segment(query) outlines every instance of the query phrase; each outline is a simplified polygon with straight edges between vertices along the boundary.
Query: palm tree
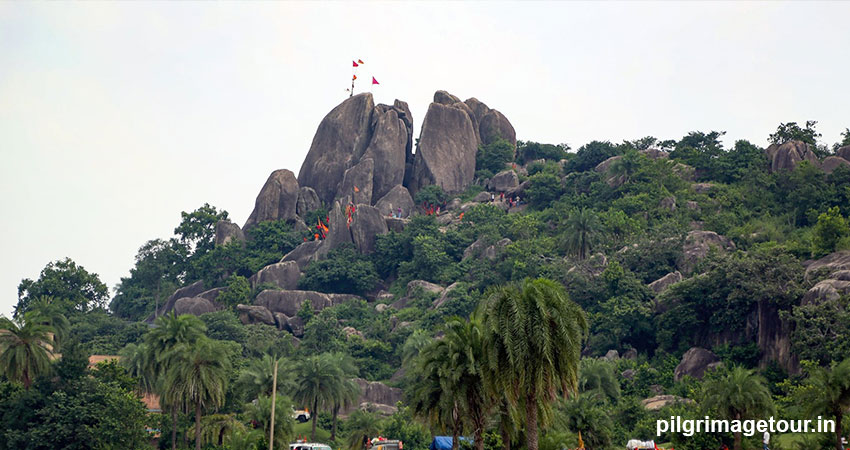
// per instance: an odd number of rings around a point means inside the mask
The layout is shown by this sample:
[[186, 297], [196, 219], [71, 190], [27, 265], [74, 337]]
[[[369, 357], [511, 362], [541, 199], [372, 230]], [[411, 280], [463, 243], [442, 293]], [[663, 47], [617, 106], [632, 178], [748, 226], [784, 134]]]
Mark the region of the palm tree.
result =
[[196, 450], [201, 450], [201, 417], [204, 409], [217, 408], [224, 403], [227, 382], [229, 378], [230, 360], [227, 350], [218, 342], [204, 337], [191, 344], [180, 344], [171, 349], [165, 356], [168, 368], [166, 372], [164, 381], [170, 394], [171, 399], [179, 398], [182, 405], [194, 407], [195, 415], [195, 444]]
[[330, 439], [335, 441], [337, 429], [338, 415], [341, 408], [348, 408], [352, 405], [359, 399], [361, 392], [360, 386], [352, 379], [359, 373], [352, 357], [344, 353], [336, 352], [329, 355], [334, 361], [336, 367], [337, 385], [333, 390], [332, 413], [332, 427]]
[[244, 430], [234, 430], [226, 440], [227, 448], [234, 450], [261, 450], [260, 443], [262, 442], [263, 436], [260, 430], [255, 430], [248, 429]]
[[489, 371], [494, 374], [493, 382], [505, 392], [511, 405], [524, 405], [525, 414], [527, 450], [538, 450], [538, 427], [547, 421], [551, 407], [560, 392], [565, 395], [576, 394], [578, 385], [578, 370], [581, 349], [588, 332], [588, 324], [583, 310], [570, 300], [563, 286], [545, 278], [533, 279], [526, 278], [520, 285], [510, 285], [490, 290], [482, 307], [482, 322], [487, 351], [485, 355]]
[[[715, 410], [723, 418], [729, 420], [746, 420], [764, 416], [773, 412], [774, 408], [771, 396], [764, 379], [752, 371], [739, 366], [735, 366], [723, 376], [708, 381], [704, 386], [703, 406]], [[742, 435], [739, 431], [734, 433], [734, 450], [741, 450], [742, 440]]]
[[139, 380], [137, 389], [140, 394], [154, 392], [156, 385], [156, 375], [153, 371], [153, 365], [151, 359], [151, 353], [148, 349], [146, 343], [138, 344], [130, 343], [120, 351], [120, 363], [127, 371], [129, 375]]
[[430, 426], [432, 430], [445, 431], [445, 423], [451, 424], [453, 440], [452, 446], [453, 450], [457, 450], [459, 443], [459, 437], [462, 432], [463, 424], [460, 409], [460, 398], [455, 394], [451, 379], [451, 351], [446, 338], [433, 340], [422, 349], [416, 361], [415, 373], [416, 377], [413, 382], [409, 402], [414, 414]]
[[30, 303], [29, 308], [26, 314], [32, 315], [29, 320], [51, 327], [54, 333], [53, 342], [53, 351], [57, 353], [60, 345], [67, 336], [70, 327], [70, 323], [66, 317], [65, 313], [69, 307], [58, 300], [51, 296], [40, 296]]
[[580, 364], [579, 383], [579, 391], [583, 393], [597, 393], [615, 403], [620, 397], [620, 386], [612, 364], [602, 359], [583, 359]]
[[[245, 406], [245, 413], [248, 420], [256, 422], [262, 425], [263, 435], [261, 440], [268, 448], [268, 439], [271, 421], [271, 407], [272, 401], [271, 396], [261, 395], [254, 401]], [[275, 426], [274, 433], [275, 447], [280, 448], [285, 448], [287, 443], [294, 437], [294, 428], [293, 420], [289, 414], [276, 414], [275, 419]], [[292, 403], [290, 399], [284, 396], [277, 395], [275, 399], [275, 405], [276, 413], [288, 411], [292, 409]]]
[[813, 371], [805, 383], [808, 388], [802, 391], [804, 396], [801, 400], [801, 404], [807, 405], [807, 413], [811, 415], [817, 414], [832, 415], [835, 420], [835, 450], [842, 450], [841, 439], [843, 415], [850, 410], [850, 357], [837, 364], [833, 363], [829, 369], [823, 368], [818, 368]]
[[165, 374], [169, 368], [166, 359], [173, 349], [180, 345], [188, 345], [192, 344], [205, 336], [206, 325], [198, 318], [191, 315], [185, 315], [177, 316], [173, 313], [158, 317], [154, 323], [154, 327], [144, 337], [144, 343], [147, 353], [145, 360], [148, 365], [146, 369], [157, 382], [155, 387], [160, 396], [163, 406], [171, 409], [172, 419], [172, 428], [171, 432], [172, 450], [176, 450], [177, 428], [177, 414], [182, 405], [180, 395], [175, 386], [170, 386], [163, 383]]
[[597, 390], [589, 392], [585, 392], [564, 401], [560, 413], [556, 419], [563, 429], [567, 429], [576, 433], [581, 433], [584, 442], [588, 444], [588, 448], [607, 448], [611, 447], [613, 424], [610, 416], [604, 407], [603, 392]]
[[364, 440], [376, 435], [380, 432], [381, 424], [379, 419], [374, 414], [358, 410], [351, 414], [346, 424], [349, 433], [348, 442], [348, 450], [364, 450]]
[[601, 232], [601, 224], [598, 217], [594, 211], [583, 207], [581, 210], [574, 210], [569, 216], [565, 223], [566, 229], [566, 244], [569, 251], [577, 256], [581, 260], [585, 259], [592, 249], [597, 235]]
[[407, 365], [415, 359], [419, 354], [422, 348], [424, 348], [432, 340], [429, 332], [423, 329], [417, 329], [407, 338], [402, 348], [402, 359], [403, 365]]
[[449, 319], [445, 326], [445, 335], [443, 339], [448, 347], [449, 358], [447, 362], [448, 376], [448, 384], [451, 388], [450, 392], [457, 396], [464, 415], [468, 420], [473, 433], [475, 450], [483, 450], [484, 442], [483, 435], [485, 431], [487, 417], [493, 403], [484, 386], [484, 355], [485, 350], [481, 326], [479, 318], [473, 314], [469, 321], [456, 318]]
[[311, 414], [312, 423], [311, 440], [315, 440], [316, 427], [319, 408], [332, 405], [339, 386], [338, 370], [333, 357], [329, 354], [322, 354], [308, 357], [301, 361], [295, 368], [295, 375], [296, 384], [293, 397], [298, 404], [309, 405]]
[[0, 369], [9, 380], [20, 382], [28, 391], [35, 378], [49, 371], [52, 354], [52, 340], [51, 335], [53, 328], [34, 319], [32, 315], [27, 314], [15, 321], [0, 316]]
[[624, 184], [628, 182], [633, 174], [639, 169], [641, 161], [641, 154], [635, 150], [628, 150], [617, 160], [613, 162], [610, 169], [611, 173], [622, 178], [622, 183]]
[[266, 354], [262, 358], [251, 360], [241, 372], [236, 382], [237, 391], [244, 395], [245, 400], [252, 400], [261, 395], [271, 396], [272, 392], [273, 379], [275, 362], [278, 361], [278, 391], [291, 391], [295, 384], [291, 382], [291, 377], [287, 374], [289, 365], [285, 362], [283, 358], [274, 358], [272, 355]]

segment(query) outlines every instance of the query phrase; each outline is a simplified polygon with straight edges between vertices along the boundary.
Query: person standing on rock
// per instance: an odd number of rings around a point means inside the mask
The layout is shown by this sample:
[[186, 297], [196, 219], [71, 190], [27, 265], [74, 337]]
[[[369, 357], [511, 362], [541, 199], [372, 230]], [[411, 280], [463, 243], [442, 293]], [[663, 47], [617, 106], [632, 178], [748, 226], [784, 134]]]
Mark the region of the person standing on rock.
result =
[[397, 209], [397, 218], [402, 218], [402, 214], [403, 212], [401, 207], [399, 206]]
[[491, 203], [494, 203], [495, 201], [495, 194], [491, 193]]

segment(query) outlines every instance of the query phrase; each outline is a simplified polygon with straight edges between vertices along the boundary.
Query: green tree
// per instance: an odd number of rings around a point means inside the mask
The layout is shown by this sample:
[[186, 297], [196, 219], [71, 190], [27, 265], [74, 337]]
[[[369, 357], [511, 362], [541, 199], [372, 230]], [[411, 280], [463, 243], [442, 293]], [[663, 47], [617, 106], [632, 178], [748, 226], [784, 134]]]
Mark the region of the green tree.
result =
[[534, 160], [543, 159], [551, 161], [558, 161], [566, 159], [570, 156], [569, 152], [570, 148], [568, 144], [560, 144], [556, 145], [550, 144], [545, 144], [528, 141], [517, 141], [517, 161], [522, 164], [526, 164]]
[[346, 428], [348, 431], [347, 448], [350, 450], [365, 450], [364, 443], [366, 439], [370, 439], [381, 431], [381, 421], [375, 414], [363, 411], [357, 410], [349, 418], [346, 423]]
[[642, 156], [639, 152], [633, 149], [629, 149], [623, 154], [621, 158], [617, 160], [611, 165], [610, 170], [612, 174], [622, 179], [624, 183], [628, 183], [637, 170], [640, 168], [642, 160], [641, 161]]
[[614, 427], [612, 422], [611, 415], [606, 412], [598, 392], [590, 392], [581, 394], [565, 400], [555, 420], [565, 428], [576, 433], [580, 433], [587, 447], [591, 449], [600, 448], [610, 448], [612, 444], [613, 431]]
[[299, 281], [299, 288], [330, 293], [344, 293], [362, 295], [373, 288], [378, 281], [378, 277], [373, 264], [367, 257], [360, 255], [352, 245], [344, 245], [329, 252], [326, 259], [310, 263]]
[[350, 407], [359, 399], [361, 392], [359, 385], [352, 379], [358, 375], [357, 368], [352, 357], [350, 355], [340, 352], [336, 352], [329, 355], [335, 365], [336, 385], [333, 390], [333, 399], [331, 403], [332, 413], [331, 441], [336, 441], [338, 416], [341, 409]]
[[[294, 422], [291, 415], [287, 413], [292, 411], [292, 401], [288, 398], [277, 393], [275, 401], [275, 422], [274, 434], [275, 448], [285, 448], [288, 443], [294, 438]], [[255, 421], [262, 426], [262, 436], [261, 441], [264, 445], [263, 448], [268, 448], [268, 440], [271, 422], [271, 406], [272, 402], [270, 396], [260, 395], [255, 402], [248, 403], [245, 407], [245, 413], [248, 420]]]
[[294, 374], [296, 384], [293, 393], [294, 400], [300, 405], [309, 405], [312, 420], [311, 433], [311, 440], [315, 440], [317, 421], [320, 409], [333, 405], [335, 396], [339, 394], [340, 385], [339, 380], [339, 369], [334, 358], [331, 354], [325, 353], [324, 354], [309, 356], [300, 361], [295, 367]]
[[484, 384], [485, 380], [492, 378], [484, 374], [486, 367], [484, 357], [486, 349], [480, 319], [474, 315], [467, 321], [456, 317], [448, 320], [445, 326], [445, 335], [443, 339], [448, 348], [447, 372], [441, 375], [447, 379], [445, 383], [447, 390], [453, 393], [457, 398], [460, 409], [466, 419], [474, 437], [474, 445], [476, 450], [483, 450], [488, 414], [493, 405], [491, 399], [487, 394]]
[[198, 258], [214, 248], [215, 242], [215, 226], [217, 222], [228, 218], [228, 212], [223, 210], [219, 211], [215, 207], [206, 203], [191, 213], [181, 212], [182, 221], [174, 230], [174, 234], [178, 235], [181, 243], [187, 246], [191, 250], [193, 258]]
[[18, 302], [15, 307], [14, 316], [18, 317], [28, 311], [30, 303], [39, 297], [48, 296], [67, 301], [71, 308], [85, 312], [92, 309], [105, 306], [108, 296], [108, 289], [100, 280], [97, 274], [88, 272], [84, 267], [78, 265], [68, 257], [63, 260], [48, 263], [41, 272], [37, 280], [26, 279], [22, 280], [18, 287]]
[[503, 139], [496, 139], [498, 140], [484, 146], [479, 146], [476, 157], [476, 172], [480, 171], [488, 177], [493, 175], [506, 169], [506, 164], [513, 161], [515, 148], [511, 143]]
[[220, 407], [224, 402], [230, 367], [230, 357], [226, 349], [218, 341], [214, 341], [204, 337], [191, 344], [182, 343], [169, 350], [164, 357], [167, 362], [167, 369], [165, 373], [164, 382], [175, 398], [180, 398], [181, 403], [188, 408], [193, 406], [195, 415], [195, 450], [201, 450], [201, 422], [202, 412], [207, 409], [214, 409]]
[[272, 396], [273, 380], [275, 362], [278, 362], [278, 375], [277, 379], [279, 392], [286, 392], [291, 390], [294, 384], [288, 373], [289, 366], [283, 358], [276, 358], [271, 355], [265, 354], [261, 358], [250, 360], [240, 372], [236, 382], [236, 390], [241, 393], [246, 400], [251, 400], [261, 396]]
[[417, 205], [442, 205], [447, 201], [448, 197], [447, 195], [439, 185], [428, 185], [419, 190], [414, 196], [414, 200]]
[[812, 257], [817, 258], [832, 252], [836, 250], [841, 239], [850, 235], [850, 227], [845, 219], [841, 214], [838, 205], [828, 209], [827, 212], [821, 213], [813, 230], [812, 245]]
[[247, 278], [239, 275], [233, 275], [227, 279], [227, 289], [220, 293], [216, 300], [219, 303], [235, 309], [237, 304], [244, 304], [250, 302], [251, 292], [251, 287]]
[[558, 175], [546, 171], [533, 174], [529, 179], [529, 186], [526, 191], [527, 199], [530, 204], [536, 208], [543, 209], [548, 207], [564, 193], [564, 187]]
[[850, 353], [850, 297], [844, 296], [837, 298], [827, 298], [801, 305], [794, 305], [791, 311], [781, 311], [779, 316], [793, 324], [791, 335], [791, 345], [794, 352], [802, 360], [814, 361], [822, 365], [828, 364], [832, 361], [840, 360]]
[[843, 428], [843, 416], [850, 411], [850, 357], [839, 363], [833, 362], [829, 368], [818, 367], [814, 369], [803, 385], [808, 389], [801, 390], [800, 404], [805, 405], [806, 412], [811, 415], [818, 414], [828, 415], [835, 419], [835, 449], [839, 450], [843, 448], [841, 440]]
[[592, 250], [595, 242], [602, 229], [602, 226], [597, 214], [592, 210], [587, 208], [583, 208], [571, 212], [565, 224], [566, 242], [567, 247], [571, 253], [575, 255], [581, 260], [585, 259]]
[[488, 350], [486, 356], [489, 369], [496, 374], [495, 382], [507, 393], [509, 401], [515, 405], [525, 405], [526, 438], [528, 450], [538, 450], [538, 428], [542, 418], [544, 423], [552, 403], [557, 398], [559, 391], [564, 395], [575, 394], [577, 390], [580, 354], [588, 329], [586, 317], [581, 308], [570, 300], [563, 286], [547, 279], [525, 279], [521, 284], [504, 286], [490, 291], [483, 306], [483, 328]]
[[15, 321], [0, 316], [0, 366], [3, 374], [11, 381], [22, 383], [25, 389], [29, 390], [34, 379], [50, 371], [50, 360], [53, 354], [52, 343], [53, 328], [34, 319], [33, 315], [28, 314]]
[[609, 141], [593, 141], [580, 147], [576, 153], [576, 157], [571, 160], [565, 169], [569, 172], [582, 172], [590, 170], [594, 168], [603, 161], [613, 156], [618, 155], [621, 151]]
[[841, 133], [842, 140], [841, 141], [834, 144], [833, 149], [834, 152], [838, 150], [840, 148], [846, 146], [850, 146], [850, 128], [846, 128], [844, 129], [846, 130]]
[[110, 304], [110, 309], [116, 314], [123, 318], [140, 320], [152, 311], [156, 311], [170, 292], [179, 287], [187, 269], [186, 261], [188, 256], [188, 248], [173, 238], [168, 240], [157, 239], [146, 242], [138, 251], [135, 258], [135, 267], [131, 268], [129, 277], [122, 278], [116, 289], [116, 294]]
[[408, 401], [414, 415], [430, 426], [432, 430], [438, 430], [442, 432], [446, 431], [446, 423], [451, 428], [453, 439], [452, 449], [457, 450], [459, 446], [459, 437], [463, 431], [463, 420], [460, 409], [460, 397], [454, 394], [450, 375], [451, 369], [451, 348], [445, 339], [431, 340], [421, 351], [416, 360], [413, 382], [407, 393]]
[[778, 127], [775, 133], [771, 134], [767, 140], [772, 144], [782, 144], [792, 140], [798, 140], [814, 146], [817, 144], [817, 139], [821, 137], [821, 134], [816, 132], [815, 127], [818, 121], [806, 121], [805, 128], [801, 128], [796, 122], [781, 123]]
[[[739, 366], [734, 366], [724, 375], [706, 382], [704, 386], [703, 406], [716, 412], [718, 416], [728, 420], [736, 420], [740, 421], [754, 419], [773, 413], [774, 409], [771, 395], [763, 378], [752, 371]], [[739, 431], [734, 433], [734, 450], [742, 450], [742, 433]]]
[[57, 352], [60, 351], [61, 344], [67, 339], [70, 329], [70, 323], [65, 314], [67, 307], [62, 301], [50, 296], [43, 296], [34, 300], [30, 305], [29, 317], [28, 320], [50, 327], [54, 333], [53, 340], [53, 351]]

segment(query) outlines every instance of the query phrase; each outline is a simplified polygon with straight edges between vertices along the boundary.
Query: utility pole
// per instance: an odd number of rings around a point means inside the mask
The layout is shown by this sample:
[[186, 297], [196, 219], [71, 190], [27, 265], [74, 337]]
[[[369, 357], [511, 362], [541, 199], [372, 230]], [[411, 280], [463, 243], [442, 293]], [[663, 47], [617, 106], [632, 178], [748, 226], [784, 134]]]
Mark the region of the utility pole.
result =
[[278, 360], [276, 359], [274, 364], [273, 383], [272, 402], [271, 406], [270, 429], [270, 433], [269, 450], [273, 450], [274, 442], [275, 415], [276, 397], [276, 390], [278, 367]]

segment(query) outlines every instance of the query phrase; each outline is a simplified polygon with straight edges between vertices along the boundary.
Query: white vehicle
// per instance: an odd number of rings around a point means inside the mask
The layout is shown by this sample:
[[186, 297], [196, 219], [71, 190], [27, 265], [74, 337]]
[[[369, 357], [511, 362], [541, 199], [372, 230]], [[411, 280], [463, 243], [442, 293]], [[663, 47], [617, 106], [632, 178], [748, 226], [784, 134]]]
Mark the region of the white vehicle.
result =
[[294, 443], [290, 445], [290, 450], [332, 450], [331, 447], [325, 444], [317, 443]]
[[291, 417], [300, 423], [304, 423], [309, 421], [311, 417], [310, 412], [306, 410], [293, 410]]

